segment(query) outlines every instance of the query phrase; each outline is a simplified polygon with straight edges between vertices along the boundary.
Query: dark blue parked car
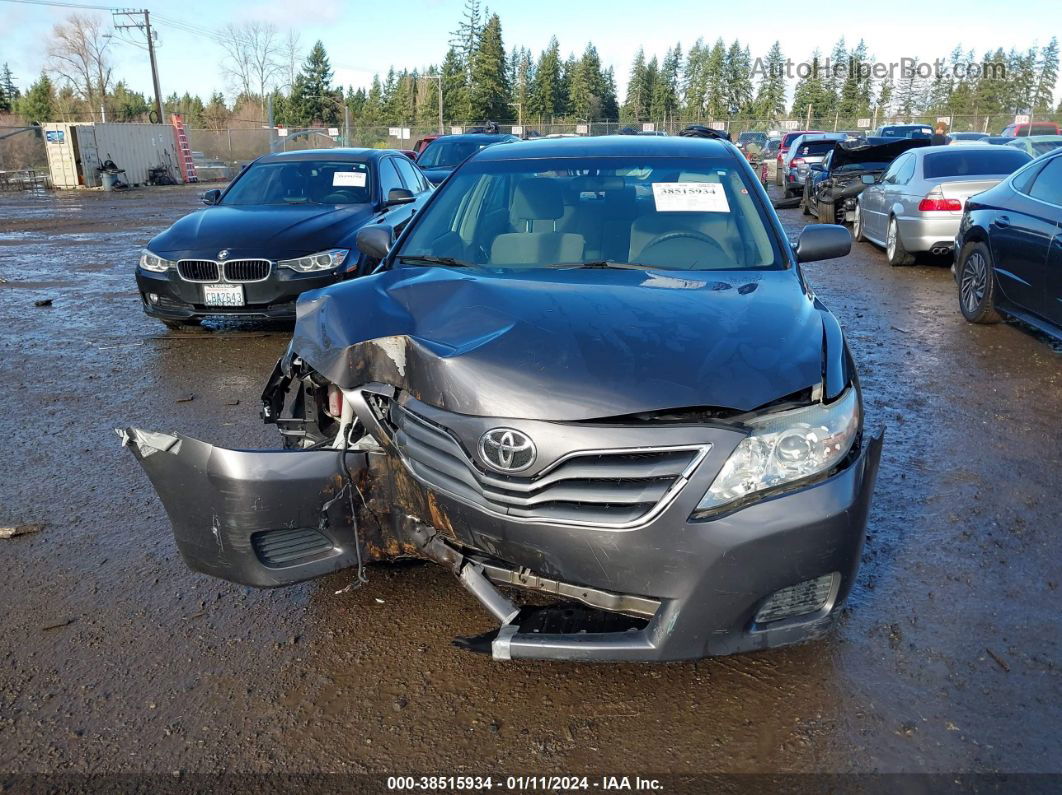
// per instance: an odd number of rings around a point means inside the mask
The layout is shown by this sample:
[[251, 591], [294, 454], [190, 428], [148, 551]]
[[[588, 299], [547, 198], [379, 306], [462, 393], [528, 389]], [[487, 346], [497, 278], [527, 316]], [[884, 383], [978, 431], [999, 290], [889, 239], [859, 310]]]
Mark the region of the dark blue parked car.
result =
[[1021, 319], [1058, 339], [1062, 339], [1062, 150], [1057, 150], [1033, 161], [994, 187], [967, 200], [955, 247], [957, 253], [955, 273], [959, 287], [960, 309], [968, 321], [979, 323], [998, 322], [1002, 313]]
[[516, 136], [508, 134], [486, 133], [473, 133], [471, 134], [449, 135], [438, 138], [431, 143], [417, 159], [417, 163], [421, 167], [432, 184], [437, 185], [447, 178], [455, 168], [472, 154], [488, 146], [499, 143], [507, 143], [521, 140]]

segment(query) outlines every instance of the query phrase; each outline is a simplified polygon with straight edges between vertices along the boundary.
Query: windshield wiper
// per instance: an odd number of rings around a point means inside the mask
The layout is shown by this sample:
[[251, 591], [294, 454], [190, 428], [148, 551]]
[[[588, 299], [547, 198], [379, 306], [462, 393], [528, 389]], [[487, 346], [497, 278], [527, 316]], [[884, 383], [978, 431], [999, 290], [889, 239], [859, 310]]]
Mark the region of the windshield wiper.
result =
[[425, 255], [397, 255], [399, 261], [453, 267], [475, 267], [475, 264], [450, 257], [444, 257]]
[[661, 267], [659, 266], [654, 266], [620, 262], [613, 260], [604, 259], [584, 262], [556, 263], [545, 267], [561, 269], [625, 269], [646, 270]]

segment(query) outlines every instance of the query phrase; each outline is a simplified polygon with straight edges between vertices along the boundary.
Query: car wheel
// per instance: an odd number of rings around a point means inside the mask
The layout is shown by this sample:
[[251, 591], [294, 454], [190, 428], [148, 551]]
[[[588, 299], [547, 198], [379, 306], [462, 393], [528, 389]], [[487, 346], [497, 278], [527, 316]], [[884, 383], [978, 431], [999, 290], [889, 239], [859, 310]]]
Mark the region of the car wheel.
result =
[[959, 270], [959, 300], [961, 313], [969, 322], [987, 324], [1000, 322], [1001, 317], [994, 307], [994, 297], [995, 281], [988, 247], [981, 242], [967, 248]]
[[886, 238], [886, 254], [890, 265], [895, 266], [908, 265], [913, 263], [914, 259], [913, 255], [906, 251], [899, 235], [897, 224], [895, 218], [890, 218]]
[[863, 233], [863, 226], [860, 205], [857, 204], [856, 206], [852, 232], [853, 239], [857, 242], [864, 242], [866, 239]]

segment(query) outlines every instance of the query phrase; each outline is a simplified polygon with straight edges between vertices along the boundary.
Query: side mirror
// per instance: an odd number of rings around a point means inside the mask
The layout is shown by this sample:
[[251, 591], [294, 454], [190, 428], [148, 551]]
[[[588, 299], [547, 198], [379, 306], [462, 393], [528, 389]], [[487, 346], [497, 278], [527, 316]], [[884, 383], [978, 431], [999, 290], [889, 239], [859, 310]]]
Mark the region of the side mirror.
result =
[[809, 166], [810, 170], [815, 171], [821, 172], [825, 170], [823, 166], [818, 163], [814, 163]]
[[851, 251], [852, 239], [849, 230], [844, 226], [833, 224], [811, 224], [804, 227], [798, 238], [795, 251], [798, 262], [810, 262], [846, 256]]
[[393, 230], [390, 226], [382, 225], [368, 225], [359, 230], [356, 236], [356, 247], [360, 251], [373, 259], [380, 260], [385, 258], [391, 246]]
[[216, 205], [220, 199], [222, 191], [219, 189], [210, 189], [201, 194], [201, 201], [206, 205]]
[[415, 201], [415, 196], [410, 190], [403, 188], [391, 188], [383, 206], [388, 207], [398, 205], [407, 204]]
[[865, 174], [861, 176], [861, 182], [866, 185], [872, 185], [877, 184], [879, 179], [877, 176], [870, 174]]

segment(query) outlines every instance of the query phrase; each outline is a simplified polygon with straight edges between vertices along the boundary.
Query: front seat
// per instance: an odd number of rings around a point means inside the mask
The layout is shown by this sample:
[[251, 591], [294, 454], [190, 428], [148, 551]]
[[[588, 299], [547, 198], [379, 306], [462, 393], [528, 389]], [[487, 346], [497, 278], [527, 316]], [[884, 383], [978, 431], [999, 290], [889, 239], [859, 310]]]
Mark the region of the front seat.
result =
[[[544, 177], [531, 177], [523, 180], [516, 185], [510, 209], [510, 219], [512, 227], [521, 231], [497, 235], [491, 246], [490, 264], [509, 267], [535, 267], [555, 263], [582, 262], [584, 249], [584, 239], [582, 235], [556, 231], [556, 221], [564, 215], [563, 189], [557, 180]], [[546, 231], [538, 231], [544, 226], [553, 226]]]

